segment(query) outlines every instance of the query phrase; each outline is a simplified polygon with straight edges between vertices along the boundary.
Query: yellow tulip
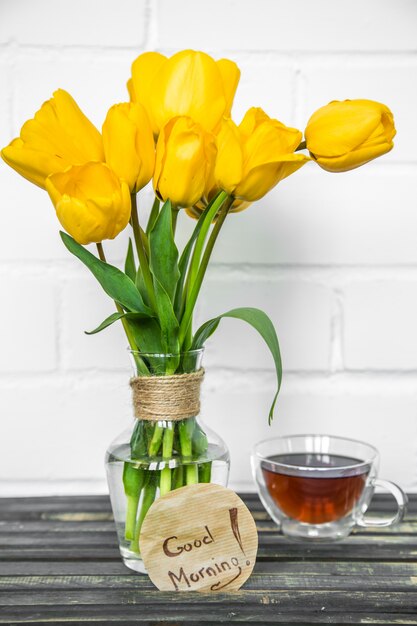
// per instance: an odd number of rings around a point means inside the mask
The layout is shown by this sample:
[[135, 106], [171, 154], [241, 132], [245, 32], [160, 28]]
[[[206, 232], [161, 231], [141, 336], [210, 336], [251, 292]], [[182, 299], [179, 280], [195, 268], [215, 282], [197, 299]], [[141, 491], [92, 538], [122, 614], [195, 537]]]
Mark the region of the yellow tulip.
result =
[[154, 134], [158, 135], [162, 127], [172, 118], [178, 116], [189, 116], [209, 132], [217, 128], [223, 116], [229, 116], [234, 96], [240, 77], [240, 71], [235, 63], [226, 59], [216, 61], [205, 53], [191, 50], [184, 50], [168, 58], [158, 53], [150, 52], [142, 54], [132, 63], [132, 77], [128, 82], [128, 89], [132, 101], [141, 103], [146, 109], [150, 118]]
[[65, 171], [56, 173], [49, 176], [46, 181], [46, 189], [55, 207], [57, 216], [64, 229], [80, 244], [86, 244], [114, 238], [125, 228], [130, 218], [131, 204], [129, 188], [126, 182], [120, 180], [105, 163], [91, 162], [80, 166], [72, 166]]
[[393, 146], [393, 139], [396, 133], [393, 115], [388, 107], [380, 103], [369, 100], [347, 100], [343, 101], [334, 101], [316, 111], [309, 120], [305, 133], [307, 147], [314, 160], [324, 169], [331, 172], [341, 172], [350, 170], [360, 166], [390, 151]]
[[15, 139], [1, 151], [1, 156], [7, 164], [28, 180], [45, 189], [45, 179], [52, 173], [63, 171], [71, 165], [76, 165], [91, 161], [100, 161], [104, 160], [102, 140], [100, 133], [82, 112], [70, 94], [60, 89], [55, 91], [52, 98], [44, 103], [34, 117], [26, 122], [21, 129], [20, 137]]
[[207, 132], [189, 117], [181, 116], [172, 119], [161, 131], [156, 148], [156, 161], [153, 181], [155, 191], [162, 200], [170, 199], [175, 207], [189, 207], [197, 203], [203, 195], [214, 164], [215, 156], [215, 149], [214, 136]]
[[108, 112], [102, 129], [105, 157], [108, 164], [118, 177], [126, 181], [129, 186], [131, 193], [136, 193], [146, 185], [152, 178], [155, 160], [155, 147], [152, 130], [147, 113], [143, 106], [135, 103], [123, 103], [112, 106]]
[[[296, 171], [310, 159], [306, 155], [293, 153], [300, 143], [302, 133], [296, 129], [287, 127], [278, 121], [270, 118], [262, 109], [252, 108], [247, 111], [239, 127], [230, 119], [224, 119], [217, 137], [217, 145], [218, 153], [214, 173], [214, 179], [217, 187], [224, 190], [231, 195], [245, 203], [249, 203], [261, 198], [279, 182]], [[241, 203], [235, 206], [235, 210], [242, 210], [249, 205]]]

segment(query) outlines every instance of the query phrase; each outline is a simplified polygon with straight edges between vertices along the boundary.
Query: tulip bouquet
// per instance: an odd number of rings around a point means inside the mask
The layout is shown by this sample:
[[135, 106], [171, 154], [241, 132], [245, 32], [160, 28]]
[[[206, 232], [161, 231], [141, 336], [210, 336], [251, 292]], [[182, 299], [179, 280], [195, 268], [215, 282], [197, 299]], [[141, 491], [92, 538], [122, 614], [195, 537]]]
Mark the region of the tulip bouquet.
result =
[[[268, 116], [261, 108], [250, 108], [238, 125], [231, 117], [231, 108], [241, 73], [234, 62], [224, 59], [216, 61], [205, 53], [185, 50], [168, 58], [156, 52], [143, 53], [134, 61], [128, 87], [130, 101], [110, 107], [100, 133], [65, 90], [59, 89], [23, 126], [19, 135], [1, 153], [5, 162], [30, 181], [47, 190], [62, 226], [61, 239], [69, 251], [85, 264], [114, 303], [115, 309], [92, 333], [96, 333], [121, 320], [140, 375], [173, 375], [188, 372], [187, 355], [203, 346], [224, 317], [241, 319], [255, 327], [271, 350], [277, 374], [277, 394], [281, 381], [281, 362], [277, 335], [267, 315], [256, 308], [237, 308], [222, 314], [193, 330], [193, 313], [214, 246], [226, 219], [262, 197], [277, 184], [310, 161], [331, 172], [347, 171], [391, 150], [395, 133], [392, 114], [385, 105], [366, 100], [333, 102], [313, 113], [302, 136], [302, 132]], [[188, 465], [185, 472], [176, 472], [168, 466], [152, 474], [136, 464], [126, 463], [122, 476], [127, 503], [125, 537], [137, 553], [141, 523], [158, 490], [161, 495], [176, 487], [210, 479], [210, 461], [198, 468]], [[192, 459], [207, 452], [207, 437], [193, 418], [172, 423], [137, 420], [130, 441], [131, 459], [139, 459], [145, 454], [166, 460], [177, 456]], [[114, 238], [130, 224], [131, 232], [123, 270], [106, 262], [103, 240]], [[175, 241], [177, 219], [185, 213], [196, 221], [191, 237], [180, 254]], [[136, 195], [152, 180], [155, 197], [146, 225], [143, 221]], [[167, 354], [162, 371], [153, 355]], [[94, 243], [96, 254], [84, 246]], [[272, 418], [276, 394], [268, 417]]]

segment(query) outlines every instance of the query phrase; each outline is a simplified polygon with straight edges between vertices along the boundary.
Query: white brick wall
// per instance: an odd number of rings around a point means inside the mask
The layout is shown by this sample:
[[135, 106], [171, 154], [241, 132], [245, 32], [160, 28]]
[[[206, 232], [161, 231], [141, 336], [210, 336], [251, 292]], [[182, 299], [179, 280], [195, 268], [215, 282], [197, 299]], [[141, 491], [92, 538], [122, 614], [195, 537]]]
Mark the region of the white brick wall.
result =
[[[250, 489], [249, 452], [254, 441], [273, 434], [326, 432], [368, 440], [381, 450], [381, 474], [417, 491], [417, 160], [415, 156], [417, 87], [417, 3], [413, 0], [353, 0], [345, 4], [326, 0], [199, 0], [107, 0], [66, 3], [54, 0], [1, 0], [0, 11], [0, 145], [4, 147], [55, 88], [67, 88], [99, 127], [109, 106], [126, 98], [125, 86], [131, 62], [142, 50], [157, 49], [169, 54], [185, 46], [236, 59], [243, 73], [234, 113], [238, 120], [250, 105], [263, 106], [269, 114], [302, 129], [314, 109], [332, 99], [367, 97], [384, 101], [394, 110], [398, 132], [395, 151], [369, 166], [341, 176], [330, 175], [310, 164], [247, 211], [231, 217], [221, 236], [198, 309], [198, 322], [237, 305], [259, 306], [269, 313], [279, 331], [285, 370], [283, 389], [272, 430], [265, 419], [275, 387], [270, 355], [251, 330], [238, 321], [224, 320], [215, 338], [208, 343], [205, 363], [208, 372], [203, 394], [204, 420], [227, 440], [232, 452], [232, 487]], [[106, 491], [102, 456], [109, 441], [129, 423], [129, 366], [122, 330], [116, 327], [92, 338], [84, 335], [112, 309], [91, 276], [66, 252], [58, 236], [58, 226], [47, 196], [0, 163], [0, 443], [0, 494], [59, 493]], [[126, 237], [106, 246], [111, 260], [121, 259]], [[189, 232], [191, 220], [182, 215], [179, 228]]]

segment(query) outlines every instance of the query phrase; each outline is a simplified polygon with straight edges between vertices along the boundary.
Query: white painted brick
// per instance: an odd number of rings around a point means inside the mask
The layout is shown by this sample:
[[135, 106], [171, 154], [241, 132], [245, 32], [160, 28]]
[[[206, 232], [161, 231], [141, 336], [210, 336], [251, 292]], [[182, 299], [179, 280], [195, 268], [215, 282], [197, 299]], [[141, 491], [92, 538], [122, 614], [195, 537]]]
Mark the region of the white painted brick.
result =
[[[417, 88], [414, 56], [417, 4], [412, 0], [355, 0], [343, 6], [328, 0], [284, 2], [280, 0], [215, 0], [211, 2], [126, 0], [121, 7], [107, 0], [67, 5], [46, 0], [4, 0], [0, 4], [0, 146], [5, 146], [57, 87], [67, 88], [99, 129], [109, 106], [127, 99], [126, 85], [132, 60], [145, 46], [169, 53], [188, 46], [235, 59], [243, 73], [233, 110], [237, 122], [249, 106], [259, 106], [285, 123], [302, 127], [314, 109], [332, 99], [367, 97], [388, 103], [395, 115], [398, 132], [394, 151], [374, 164], [338, 177], [324, 172], [311, 164], [284, 182], [265, 199], [227, 221], [212, 260], [222, 264], [209, 272], [198, 313], [199, 321], [241, 304], [264, 308], [276, 325], [283, 353], [284, 384], [272, 430], [267, 425], [267, 415], [274, 392], [271, 356], [256, 333], [236, 320], [225, 320], [207, 346], [203, 409], [208, 423], [223, 436], [232, 450], [232, 488], [250, 487], [249, 451], [254, 441], [277, 434], [323, 431], [370, 441], [382, 452], [381, 475], [416, 491], [417, 394], [406, 385], [417, 366], [416, 345], [417, 282], [409, 266], [417, 264], [416, 173], [414, 147]], [[128, 424], [130, 415], [129, 364], [122, 327], [115, 326], [92, 338], [83, 335], [114, 309], [86, 269], [66, 251], [58, 236], [59, 225], [46, 193], [26, 182], [4, 164], [0, 166], [2, 225], [0, 232], [0, 287], [4, 302], [0, 316], [0, 416], [0, 441], [6, 442], [0, 462], [0, 493], [10, 493], [19, 482], [21, 491], [93, 490], [105, 488], [103, 458], [108, 443]], [[349, 370], [371, 370], [359, 374], [342, 372], [328, 378], [331, 324], [336, 305], [327, 279], [343, 291], [343, 366]], [[119, 265], [124, 256], [128, 229], [115, 241], [104, 244], [109, 261]], [[196, 223], [182, 213], [178, 223], [180, 249]], [[385, 384], [379, 371], [370, 387], [367, 378], [380, 369], [393, 371], [392, 383]], [[327, 266], [321, 280], [321, 268], [285, 272], [285, 265]], [[332, 276], [331, 269], [341, 265], [356, 267], [351, 278], [348, 267]], [[381, 265], [387, 277], [369, 267], [361, 278], [361, 267]], [[140, 214], [144, 216], [150, 195], [145, 192]], [[256, 378], [248, 380], [247, 362]], [[274, 264], [282, 265], [275, 277]]]
[[135, 55], [130, 53], [114, 56], [110, 52], [78, 51], [55, 52], [51, 51], [32, 53], [22, 52], [16, 58], [15, 82], [16, 102], [14, 135], [18, 135], [21, 127], [26, 120], [32, 117], [44, 101], [48, 100], [56, 89], [63, 88], [73, 96], [84, 113], [100, 130], [108, 109], [115, 103], [129, 100], [126, 83], [130, 76], [130, 68]]
[[294, 90], [295, 72], [290, 68], [280, 66], [268, 60], [246, 58], [242, 61], [234, 57], [241, 71], [241, 77], [233, 107], [233, 118], [239, 123], [247, 110], [252, 107], [262, 107], [269, 116], [277, 119], [288, 125], [293, 124], [294, 100]]
[[[271, 319], [277, 331], [285, 371], [296, 370], [327, 370], [329, 366], [331, 318], [332, 314], [333, 298], [331, 291], [325, 287], [305, 282], [296, 282], [259, 279], [248, 276], [247, 279], [208, 280], [203, 288], [195, 328], [212, 317], [241, 306], [249, 306], [263, 309]], [[220, 367], [240, 369], [274, 369], [273, 360], [263, 339], [251, 326], [239, 320], [231, 319], [224, 319], [208, 343], [205, 361], [208, 367]]]
[[243, 212], [231, 215], [218, 239], [213, 257], [217, 262], [236, 263], [329, 264], [399, 265], [417, 262], [417, 247], [414, 239], [417, 228], [417, 213], [413, 199], [417, 194], [417, 179], [414, 170], [399, 171], [395, 168], [390, 169], [368, 166], [339, 175], [323, 171], [312, 162], [291, 177], [283, 181], [266, 197]]
[[350, 285], [345, 289], [344, 318], [345, 323], [344, 336], [345, 366], [350, 369], [399, 370], [417, 368], [417, 333], [416, 329], [417, 309], [417, 280], [380, 280], [378, 281], [366, 281]]
[[115, 311], [113, 302], [104, 292], [96, 280], [85, 267], [85, 278], [80, 271], [80, 277], [75, 277], [66, 282], [63, 289], [62, 306], [63, 315], [62, 324], [62, 364], [65, 369], [74, 370], [92, 369], [103, 370], [124, 370], [127, 378], [130, 374], [130, 363], [127, 348], [128, 344], [120, 321], [112, 326], [97, 334], [88, 336], [83, 332], [93, 330], [107, 317]]
[[397, 130], [394, 149], [377, 162], [416, 160], [415, 139], [417, 135], [417, 121], [415, 113], [415, 103], [417, 99], [417, 69], [415, 65], [379, 64], [363, 61], [352, 67], [339, 64], [329, 68], [308, 67], [302, 71], [306, 82], [306, 96], [303, 100], [304, 116], [304, 124], [316, 109], [333, 100], [339, 100], [361, 98], [375, 100], [386, 104], [393, 111]]
[[254, 389], [243, 383], [240, 388], [237, 380], [230, 389], [204, 388], [202, 415], [205, 423], [220, 434], [230, 448], [232, 462], [231, 467], [230, 486], [236, 490], [254, 488], [250, 468], [250, 453], [256, 442], [276, 436], [311, 433], [337, 435], [361, 440], [376, 446], [381, 455], [380, 476], [397, 482], [406, 489], [416, 486], [417, 474], [415, 448], [417, 433], [417, 404], [415, 396], [406, 397], [400, 394], [385, 397], [384, 392], [364, 395], [356, 394], [354, 388], [349, 392], [337, 394], [293, 393], [285, 391], [285, 383], [278, 401], [273, 425], [269, 428], [267, 417], [274, 390]]
[[1, 60], [0, 63], [0, 83], [2, 86], [2, 95], [0, 99], [0, 138], [7, 137], [11, 132], [11, 100], [12, 98], [10, 74], [7, 61]]
[[120, 377], [113, 380], [85, 380], [82, 386], [75, 384], [69, 379], [63, 383], [21, 385], [16, 388], [2, 388], [0, 394], [0, 440], [7, 443], [3, 448], [0, 460], [0, 480], [7, 480], [48, 481], [94, 479], [104, 479], [104, 455], [109, 444], [131, 421], [129, 378]]
[[70, 3], [47, 0], [38, 0], [34, 3], [29, 0], [2, 0], [0, 12], [0, 43], [15, 41], [25, 44], [46, 45], [95, 46], [141, 46], [144, 42], [146, 26], [145, 0], [126, 0], [118, 5], [110, 0], [90, 0], [86, 2], [74, 0]]
[[158, 14], [158, 40], [160, 44], [169, 47], [190, 47], [200, 49], [211, 48], [216, 44], [228, 49], [261, 51], [266, 50], [291, 51], [295, 50], [310, 51], [329, 51], [408, 50], [416, 50], [415, 25], [417, 14], [417, 6], [413, 0], [369, 0], [365, 3], [358, 0], [343, 4], [329, 0], [293, 0], [289, 2], [282, 0], [238, 0], [213, 0], [209, 2], [195, 2], [191, 0], [160, 0]]
[[[2, 193], [1, 207], [8, 209], [3, 212], [3, 218], [8, 225], [0, 234], [0, 261], [45, 261], [53, 263], [57, 261], [67, 261], [70, 267], [81, 268], [81, 262], [72, 257], [63, 244], [58, 233], [62, 228], [56, 216], [54, 208], [46, 192], [23, 178], [0, 160], [0, 186]], [[107, 240], [103, 245], [108, 261], [122, 268], [126, 252], [128, 238], [131, 234], [131, 228], [129, 226], [113, 241]], [[93, 244], [89, 249], [94, 254], [98, 254]], [[187, 223], [192, 221], [187, 218]]]
[[57, 320], [55, 308], [54, 285], [47, 280], [36, 278], [31, 278], [23, 276], [0, 277], [0, 292], [2, 296], [2, 306], [0, 310], [0, 371], [7, 374], [15, 372], [31, 372], [35, 373], [53, 370], [56, 365], [56, 342]]
[[51, 261], [59, 259], [68, 258], [68, 253], [65, 249], [59, 237], [58, 232], [61, 227], [56, 217], [54, 208], [46, 192], [24, 179], [0, 160], [0, 179], [2, 218], [4, 222], [3, 228], [0, 234], [0, 260], [4, 261], [13, 260], [17, 261], [38, 260]]

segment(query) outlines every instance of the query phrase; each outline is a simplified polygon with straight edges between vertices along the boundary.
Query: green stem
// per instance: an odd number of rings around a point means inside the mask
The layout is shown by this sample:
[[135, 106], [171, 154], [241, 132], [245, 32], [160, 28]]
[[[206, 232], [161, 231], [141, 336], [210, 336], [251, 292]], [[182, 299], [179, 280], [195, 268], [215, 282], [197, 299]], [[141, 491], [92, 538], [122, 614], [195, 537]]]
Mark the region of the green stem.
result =
[[178, 216], [180, 209], [176, 209], [175, 207], [172, 207], [172, 225], [173, 235], [175, 236], [176, 229]]
[[[172, 455], [173, 446], [174, 438], [174, 431], [172, 423], [170, 427], [166, 427], [164, 431], [162, 447], [162, 454], [163, 458], [167, 460], [171, 459]], [[161, 469], [160, 486], [160, 495], [162, 496], [171, 491], [171, 470], [168, 466]]]
[[194, 282], [190, 283], [191, 291], [187, 301], [183, 317], [181, 321], [179, 333], [179, 344], [181, 348], [187, 335], [188, 329], [192, 316], [195, 305], [207, 268], [215, 243], [233, 201], [233, 198], [229, 197], [228, 199], [224, 200], [219, 214], [212, 231], [206, 247]]
[[146, 230], [146, 234], [149, 235], [155, 223], [159, 213], [160, 202], [158, 198], [156, 196], [149, 216], [147, 225]]
[[152, 457], [157, 455], [159, 451], [163, 437], [164, 429], [159, 423], [155, 423], [153, 432], [148, 451], [150, 457]]
[[211, 468], [212, 464], [211, 462], [207, 462], [202, 464], [199, 466], [199, 482], [202, 483], [209, 483], [211, 480]]
[[198, 483], [198, 467], [192, 463], [192, 439], [196, 423], [194, 418], [189, 418], [180, 422], [178, 426], [179, 430], [179, 434], [181, 451], [182, 456], [185, 457], [186, 465], [185, 464], [186, 480], [186, 485]]
[[131, 543], [131, 549], [135, 552], [140, 553], [139, 542], [141, 527], [150, 507], [153, 503], [155, 499], [157, 486], [158, 472], [154, 471], [148, 471], [148, 478], [147, 483], [144, 487], [143, 492], [143, 498], [140, 511], [137, 522], [133, 540]]
[[153, 282], [145, 249], [140, 227], [137, 207], [136, 194], [131, 194], [132, 202], [131, 219], [134, 236], [139, 262], [151, 305], [154, 311], [157, 311], [157, 307]]
[[[138, 350], [133, 334], [125, 317], [122, 317], [121, 320], [130, 347], [133, 352], [137, 352]], [[136, 354], [134, 354], [135, 361], [138, 369], [141, 373], [145, 374], [149, 374], [149, 371], [142, 359]], [[96, 245], [99, 257], [103, 262], [107, 262], [102, 244], [101, 242], [95, 244]], [[124, 311], [120, 304], [116, 301], [114, 301], [117, 311], [122, 314]]]
[[183, 465], [179, 465], [173, 470], [173, 474], [172, 481], [173, 485], [172, 489], [174, 490], [183, 486], [184, 484], [184, 478]]
[[140, 495], [144, 482], [144, 471], [138, 468], [133, 467], [129, 462], [124, 463], [123, 478], [124, 488], [127, 500], [127, 507], [125, 527], [125, 536], [127, 540], [132, 540], [134, 537], [136, 522], [136, 516]]
[[[196, 240], [188, 271], [184, 289], [181, 307], [181, 314], [183, 314], [184, 309], [196, 276], [198, 272], [200, 261], [204, 246], [212, 221], [211, 219], [205, 219], [202, 224]], [[210, 209], [210, 215], [215, 216], [220, 208], [227, 198], [227, 194], [224, 192], [220, 192], [214, 200]]]

